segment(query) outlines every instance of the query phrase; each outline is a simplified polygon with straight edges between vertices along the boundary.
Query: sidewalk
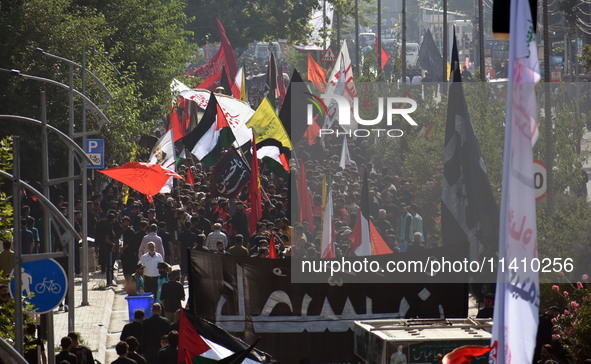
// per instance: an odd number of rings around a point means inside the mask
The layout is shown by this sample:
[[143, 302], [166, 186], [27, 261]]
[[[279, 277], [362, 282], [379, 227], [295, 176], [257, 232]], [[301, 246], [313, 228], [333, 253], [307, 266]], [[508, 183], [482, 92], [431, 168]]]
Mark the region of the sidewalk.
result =
[[[75, 331], [79, 332], [84, 345], [88, 346], [93, 352], [93, 357], [102, 363], [105, 363], [105, 355], [107, 339], [107, 332], [111, 316], [114, 298], [116, 290], [122, 290], [121, 284], [116, 287], [105, 287], [105, 282], [104, 275], [99, 272], [89, 273], [88, 292], [88, 306], [81, 306], [82, 298], [82, 278], [75, 277]], [[62, 338], [68, 334], [68, 313], [63, 311], [56, 311], [54, 313], [54, 339], [57, 346]]]

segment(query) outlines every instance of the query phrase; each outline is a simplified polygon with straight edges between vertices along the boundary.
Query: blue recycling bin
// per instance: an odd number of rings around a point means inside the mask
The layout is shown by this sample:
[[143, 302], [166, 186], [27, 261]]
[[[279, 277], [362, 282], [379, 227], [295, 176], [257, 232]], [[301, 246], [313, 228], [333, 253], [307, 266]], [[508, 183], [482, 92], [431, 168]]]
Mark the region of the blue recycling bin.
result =
[[139, 309], [144, 310], [145, 314], [145, 318], [148, 318], [152, 316], [151, 309], [154, 303], [154, 297], [152, 293], [142, 293], [144, 294], [139, 294], [135, 296], [129, 296], [125, 297], [128, 303], [129, 322], [134, 320], [134, 312]]

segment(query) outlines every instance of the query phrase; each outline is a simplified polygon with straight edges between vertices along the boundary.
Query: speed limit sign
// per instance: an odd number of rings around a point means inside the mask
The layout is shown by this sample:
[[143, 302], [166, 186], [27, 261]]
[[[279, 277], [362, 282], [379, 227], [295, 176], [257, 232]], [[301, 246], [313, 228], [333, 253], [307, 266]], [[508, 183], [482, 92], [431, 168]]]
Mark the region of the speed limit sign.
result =
[[534, 182], [534, 187], [536, 202], [546, 197], [547, 184], [546, 179], [546, 166], [543, 162], [538, 160], [534, 160], [533, 169], [534, 174], [533, 178]]

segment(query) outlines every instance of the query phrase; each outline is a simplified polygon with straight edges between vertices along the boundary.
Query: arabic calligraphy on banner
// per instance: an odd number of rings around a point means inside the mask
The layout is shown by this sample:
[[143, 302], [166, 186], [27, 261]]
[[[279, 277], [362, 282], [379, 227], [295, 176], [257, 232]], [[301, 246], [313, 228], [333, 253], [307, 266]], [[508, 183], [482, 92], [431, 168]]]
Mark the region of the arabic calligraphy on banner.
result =
[[294, 358], [306, 357], [323, 358], [324, 362], [354, 362], [352, 329], [355, 321], [360, 320], [411, 317], [435, 318], [446, 317], [467, 317], [467, 293], [465, 284], [352, 284], [333, 279], [323, 284], [291, 284], [291, 259], [272, 259], [244, 258], [190, 251], [191, 270], [189, 304], [194, 313], [210, 320], [227, 330], [248, 338], [261, 336], [260, 348], [269, 352], [281, 362], [294, 362]]
[[215, 166], [210, 178], [210, 183], [209, 190], [213, 197], [223, 196], [231, 199], [237, 197], [240, 192], [249, 181], [250, 179], [250, 172], [248, 167], [234, 148], [230, 148], [222, 157], [219, 162]]

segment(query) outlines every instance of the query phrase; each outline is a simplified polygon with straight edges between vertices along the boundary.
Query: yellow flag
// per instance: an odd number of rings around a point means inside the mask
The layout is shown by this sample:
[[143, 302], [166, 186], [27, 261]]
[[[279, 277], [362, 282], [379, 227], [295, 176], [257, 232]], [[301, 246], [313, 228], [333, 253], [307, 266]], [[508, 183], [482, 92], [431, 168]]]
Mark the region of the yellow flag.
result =
[[292, 145], [288, 135], [284, 127], [267, 98], [265, 98], [259, 106], [256, 111], [247, 123], [246, 125], [252, 129], [256, 138], [257, 144], [267, 139], [274, 139], [280, 142], [285, 147], [292, 149]]

